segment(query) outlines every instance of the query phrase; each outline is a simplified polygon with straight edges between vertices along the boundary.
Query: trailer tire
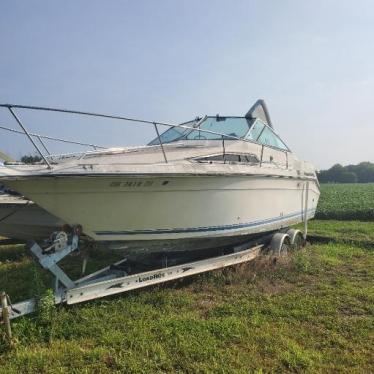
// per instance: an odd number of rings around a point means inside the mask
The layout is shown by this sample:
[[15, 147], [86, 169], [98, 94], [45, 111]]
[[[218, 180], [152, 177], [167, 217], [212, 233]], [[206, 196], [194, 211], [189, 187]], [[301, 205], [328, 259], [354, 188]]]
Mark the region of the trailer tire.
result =
[[287, 232], [290, 238], [290, 242], [292, 250], [300, 250], [305, 244], [305, 243], [302, 232], [300, 230], [296, 229], [289, 229]]
[[288, 254], [288, 252], [291, 248], [291, 242], [290, 237], [287, 233], [283, 233], [279, 232], [279, 233], [274, 234], [271, 240], [270, 247], [270, 252], [273, 256], [278, 257], [284, 256]]

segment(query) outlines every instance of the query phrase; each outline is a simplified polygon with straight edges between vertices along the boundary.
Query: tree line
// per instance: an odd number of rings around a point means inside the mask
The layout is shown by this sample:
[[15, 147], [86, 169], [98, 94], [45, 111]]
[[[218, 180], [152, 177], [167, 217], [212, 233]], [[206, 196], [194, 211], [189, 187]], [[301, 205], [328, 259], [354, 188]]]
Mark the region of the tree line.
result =
[[356, 165], [352, 165], [342, 166], [341, 164], [337, 164], [333, 165], [330, 169], [326, 170], [321, 170], [318, 174], [318, 178], [321, 183], [374, 183], [374, 163], [368, 162], [362, 162]]

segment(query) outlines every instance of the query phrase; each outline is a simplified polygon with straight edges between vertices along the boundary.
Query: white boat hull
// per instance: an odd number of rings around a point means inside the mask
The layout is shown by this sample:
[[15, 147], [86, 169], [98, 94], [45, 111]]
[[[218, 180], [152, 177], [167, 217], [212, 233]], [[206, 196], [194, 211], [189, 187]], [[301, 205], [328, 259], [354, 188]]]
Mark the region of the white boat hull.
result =
[[153, 247], [157, 243], [164, 247], [167, 241], [170, 249], [185, 248], [190, 242], [198, 246], [198, 241], [209, 243], [219, 238], [229, 240], [280, 229], [303, 221], [306, 209], [308, 220], [314, 216], [319, 196], [319, 189], [316, 180], [308, 180], [308, 200], [306, 200], [306, 189], [307, 181], [303, 179], [254, 175], [232, 176], [193, 176], [141, 176], [137, 177], [119, 176], [108, 176], [40, 178], [9, 180], [7, 184], [36, 202], [46, 210], [71, 225], [82, 224], [84, 233], [96, 241], [118, 243], [129, 249], [136, 246]]

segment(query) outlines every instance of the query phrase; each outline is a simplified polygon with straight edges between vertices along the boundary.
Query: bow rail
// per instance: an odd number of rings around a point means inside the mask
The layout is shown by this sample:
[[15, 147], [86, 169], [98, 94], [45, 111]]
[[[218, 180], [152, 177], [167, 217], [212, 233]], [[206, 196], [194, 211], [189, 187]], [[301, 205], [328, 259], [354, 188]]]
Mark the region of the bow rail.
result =
[[[182, 124], [176, 124], [165, 122], [145, 120], [117, 115], [113, 115], [91, 112], [48, 107], [13, 104], [0, 104], [0, 108], [7, 108], [11, 114], [23, 131], [19, 131], [0, 126], [1, 129], [23, 134], [28, 137], [28, 138], [47, 166], [48, 168], [53, 169], [49, 159], [54, 156], [50, 154], [42, 139], [46, 139], [87, 146], [97, 148], [106, 149], [106, 147], [98, 146], [88, 143], [79, 142], [32, 133], [29, 132], [16, 114], [15, 109], [22, 109], [38, 111], [44, 111], [79, 115], [118, 120], [151, 125], [154, 127], [165, 162], [168, 163], [166, 154], [158, 126], [164, 126], [170, 128], [180, 128], [186, 130], [197, 131], [200, 133], [204, 133], [218, 135], [222, 140], [222, 144], [223, 154], [225, 154], [225, 140], [233, 140], [256, 144], [261, 146], [261, 157], [260, 166], [263, 162], [262, 159], [264, 147], [273, 148], [272, 146], [262, 144], [252, 139], [240, 138], [235, 136], [199, 128], [200, 123], [208, 117], [206, 116], [198, 120], [193, 127]], [[35, 137], [38, 139], [47, 154], [46, 156], [33, 139]], [[286, 158], [288, 161], [288, 150], [278, 149], [277, 150], [286, 154]]]

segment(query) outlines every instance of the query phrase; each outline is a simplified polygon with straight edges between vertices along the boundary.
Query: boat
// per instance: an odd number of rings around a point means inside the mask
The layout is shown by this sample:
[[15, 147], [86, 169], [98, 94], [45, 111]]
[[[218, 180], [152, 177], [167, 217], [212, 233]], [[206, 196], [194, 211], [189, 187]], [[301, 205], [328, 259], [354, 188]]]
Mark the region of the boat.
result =
[[[46, 211], [72, 226], [80, 225], [86, 237], [94, 242], [107, 247], [121, 249], [126, 252], [196, 250], [242, 242], [256, 236], [270, 233], [313, 218], [315, 213], [320, 193], [319, 185], [314, 166], [306, 161], [299, 160], [275, 131], [266, 106], [263, 100], [258, 100], [244, 116], [205, 116], [179, 125], [85, 112], [4, 104], [7, 109], [53, 110], [60, 112], [147, 123], [155, 128], [156, 138], [144, 146], [101, 149], [52, 159], [40, 152], [43, 161], [32, 165], [6, 164], [0, 167], [0, 182], [33, 201]], [[158, 129], [162, 126], [168, 126], [167, 130], [160, 134]]]
[[[35, 240], [40, 241], [50, 237], [51, 233], [60, 231], [65, 224], [62, 220], [54, 216], [30, 200], [15, 191], [8, 188], [0, 184], [0, 237], [20, 241], [31, 241]], [[42, 142], [47, 139], [51, 141], [59, 142], [91, 147], [95, 149], [104, 149], [101, 146], [64, 139], [46, 136], [41, 134], [35, 134], [31, 133], [30, 135]], [[15, 165], [20, 164], [10, 156], [0, 150], [0, 164]], [[17, 134], [25, 135], [22, 131], [18, 131], [9, 127], [0, 126], [1, 130]], [[45, 143], [42, 143], [46, 150], [47, 149]]]
[[48, 238], [52, 232], [61, 230], [61, 228], [64, 224], [62, 220], [54, 216], [43, 209], [33, 202], [21, 196], [7, 193], [0, 193], [0, 237], [11, 239], [22, 240], [26, 241], [33, 240], [42, 240]]
[[[14, 239], [18, 241], [41, 240], [48, 238], [52, 232], [60, 230], [64, 223], [59, 219], [41, 208], [33, 202], [25, 198], [19, 194], [0, 185], [0, 238]], [[0, 162], [14, 163], [14, 160], [6, 154], [0, 151]]]

